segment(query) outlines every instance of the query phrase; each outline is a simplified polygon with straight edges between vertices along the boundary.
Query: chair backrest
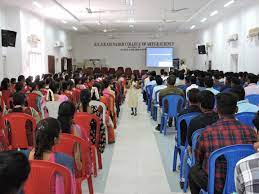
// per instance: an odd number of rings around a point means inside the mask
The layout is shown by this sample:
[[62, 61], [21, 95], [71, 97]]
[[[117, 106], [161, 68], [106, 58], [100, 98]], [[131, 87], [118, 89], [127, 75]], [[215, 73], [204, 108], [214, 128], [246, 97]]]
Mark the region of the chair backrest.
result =
[[206, 128], [202, 128], [197, 130], [192, 134], [192, 164], [194, 165], [196, 161], [195, 156], [195, 152], [198, 139], [201, 134], [205, 129]]
[[148, 85], [147, 87], [146, 85], [147, 97], [150, 98], [152, 97], [153, 85]]
[[185, 92], [188, 87], [187, 85], [180, 85], [176, 87], [180, 89], [181, 89]]
[[[93, 101], [90, 101], [89, 105], [92, 107], [97, 107], [97, 109], [100, 105], [102, 107], [103, 113], [102, 111], [103, 117], [103, 121], [105, 121], [105, 115], [107, 110], [106, 106], [103, 102], [97, 101], [91, 100]], [[105, 125], [105, 122], [104, 123]]]
[[181, 122], [184, 121], [186, 122], [187, 128], [188, 129], [190, 122], [192, 119], [201, 114], [202, 113], [196, 112], [191, 112], [193, 113], [189, 113], [182, 115], [179, 117], [177, 119], [176, 130], [177, 128], [177, 145], [180, 146], [181, 146]]
[[71, 194], [72, 192], [72, 184], [71, 186], [72, 180], [72, 176], [69, 170], [65, 167], [58, 164], [46, 161], [38, 160], [31, 160], [30, 162], [31, 170], [28, 178], [25, 184], [24, 190], [26, 194], [52, 194], [52, 181], [55, 180], [56, 174], [58, 174], [63, 177], [64, 183], [64, 190], [65, 194]]
[[253, 145], [231, 145], [233, 146], [228, 146], [217, 150], [211, 153], [210, 157], [209, 158], [209, 163], [208, 192], [209, 194], [213, 194], [214, 192], [215, 178], [215, 170], [216, 160], [223, 155], [227, 162], [227, 171], [225, 184], [223, 194], [227, 194], [235, 192], [234, 174], [234, 170], [237, 162], [246, 157], [250, 155], [255, 153], [255, 151], [253, 147]]
[[155, 99], [154, 99], [156, 104], [159, 104], [159, 98], [158, 100], [159, 95], [158, 95], [160, 92], [160, 90], [159, 90], [155, 92]]
[[259, 95], [250, 95], [245, 97], [247, 98], [245, 99], [249, 99], [247, 100], [252, 104], [259, 106]]
[[1, 118], [1, 122], [0, 126], [2, 126], [6, 129], [10, 130], [11, 131], [6, 132], [8, 136], [11, 134], [11, 142], [8, 142], [11, 144], [12, 148], [12, 149], [16, 149], [21, 148], [25, 149], [29, 148], [29, 146], [26, 125], [29, 122], [31, 122], [32, 126], [32, 138], [34, 138], [34, 134], [36, 129], [36, 120], [31, 116], [27, 114], [23, 113], [9, 113]]
[[90, 137], [91, 121], [94, 120], [95, 120], [96, 124], [96, 144], [94, 145], [98, 146], [99, 145], [100, 131], [100, 121], [99, 117], [94, 114], [85, 113], [81, 112], [79, 112], [75, 114], [74, 118], [74, 122], [79, 125], [81, 129], [85, 135], [86, 137]]
[[10, 90], [2, 90], [2, 97], [4, 101], [6, 106], [7, 106], [8, 109], [10, 109], [12, 104], [12, 99], [11, 95], [12, 95]]
[[254, 127], [253, 121], [254, 117], [255, 119], [256, 113], [248, 112], [242, 112], [244, 113], [239, 113], [235, 115], [236, 119], [240, 121], [242, 123], [248, 125], [252, 127]]
[[162, 100], [162, 110], [164, 114], [165, 110], [166, 101], [168, 105], [168, 111], [167, 113], [169, 117], [177, 117], [179, 112], [181, 112], [184, 106], [184, 98], [182, 96], [178, 95], [166, 95], [168, 96], [164, 96]]
[[[54, 152], [59, 152], [64, 153], [74, 158], [74, 147], [77, 142], [80, 145], [81, 149], [81, 156], [82, 168], [81, 172], [75, 174], [80, 175], [80, 178], [86, 178], [90, 176], [91, 176], [92, 171], [91, 160], [91, 144], [83, 139], [79, 137], [77, 137], [71, 134], [68, 134], [62, 133], [59, 138], [59, 143], [54, 146], [53, 149]], [[79, 178], [78, 175], [77, 178]], [[76, 165], [75, 168], [76, 170]]]
[[40, 108], [37, 103], [37, 101], [40, 97], [38, 94], [34, 93], [29, 93], [28, 95], [27, 93], [27, 98], [28, 106], [34, 108], [36, 111], [41, 112]]

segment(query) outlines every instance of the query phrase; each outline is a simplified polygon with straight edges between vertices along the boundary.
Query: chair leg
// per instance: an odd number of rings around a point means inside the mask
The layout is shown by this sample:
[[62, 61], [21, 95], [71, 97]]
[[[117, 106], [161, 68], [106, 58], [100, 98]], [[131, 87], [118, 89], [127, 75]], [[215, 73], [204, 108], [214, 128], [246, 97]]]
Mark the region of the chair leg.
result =
[[97, 177], [97, 164], [96, 157], [97, 155], [95, 146], [91, 146], [91, 153], [92, 151], [91, 156], [93, 164], [93, 173], [94, 177]]
[[87, 177], [88, 186], [89, 190], [89, 194], [94, 194], [93, 184], [91, 175], [88, 179]]
[[97, 152], [98, 158], [98, 163], [99, 169], [102, 169], [102, 156], [100, 152], [99, 153], [99, 149]]
[[183, 191], [184, 191], [185, 194], [187, 192], [188, 184], [188, 179], [190, 168], [190, 167], [187, 163], [184, 177], [185, 178], [184, 187]]
[[174, 149], [173, 163], [173, 170], [175, 173], [176, 169], [177, 161], [178, 149], [176, 145]]

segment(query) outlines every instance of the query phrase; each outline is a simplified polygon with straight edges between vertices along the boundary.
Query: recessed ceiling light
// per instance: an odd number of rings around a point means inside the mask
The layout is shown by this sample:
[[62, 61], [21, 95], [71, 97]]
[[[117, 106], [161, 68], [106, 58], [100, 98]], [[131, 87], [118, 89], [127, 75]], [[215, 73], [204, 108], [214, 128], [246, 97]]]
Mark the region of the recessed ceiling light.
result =
[[135, 23], [135, 19], [133, 18], [129, 18], [128, 21], [128, 23]]
[[202, 23], [208, 20], [206, 19], [208, 18], [203, 18], [200, 22]]
[[78, 29], [78, 28], [74, 26], [72, 27], [76, 32]]
[[236, 1], [232, 0], [230, 1], [224, 5], [225, 8], [229, 6], [235, 2]]
[[191, 30], [195, 28], [197, 26], [193, 25], [190, 27]]
[[33, 1], [33, 5], [34, 5], [40, 9], [44, 8], [43, 7], [39, 2], [35, 1]]
[[62, 23], [67, 24], [67, 21], [63, 20], [62, 19]]
[[131, 24], [130, 23], [129, 28], [134, 28], [134, 26], [135, 25]]
[[219, 12], [216, 10], [214, 11], [210, 14], [211, 17], [217, 15]]

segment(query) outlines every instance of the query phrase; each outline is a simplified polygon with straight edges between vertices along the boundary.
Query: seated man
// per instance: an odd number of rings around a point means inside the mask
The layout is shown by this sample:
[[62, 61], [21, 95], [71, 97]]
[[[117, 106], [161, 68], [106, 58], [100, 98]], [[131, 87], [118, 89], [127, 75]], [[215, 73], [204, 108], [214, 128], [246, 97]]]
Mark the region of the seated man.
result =
[[215, 95], [216, 95], [220, 92], [219, 91], [213, 88], [214, 82], [213, 84], [213, 79], [210, 77], [205, 77], [204, 83], [206, 88], [206, 90], [210, 91]]
[[[192, 88], [197, 88], [198, 90], [199, 86], [197, 84], [197, 78], [195, 76], [191, 76], [189, 80], [191, 85], [186, 89], [186, 97], [188, 100], [188, 96], [187, 95], [189, 90], [194, 89]], [[187, 82], [187, 79], [186, 80]], [[187, 83], [186, 84], [187, 86]]]
[[185, 77], [183, 72], [181, 70], [178, 75], [178, 77], [176, 81], [176, 84], [174, 85], [178, 86], [185, 85], [185, 78], [184, 80]]
[[257, 76], [253, 74], [249, 74], [248, 77], [248, 81], [249, 85], [246, 87], [245, 88], [245, 94], [246, 96], [255, 94], [259, 95], [259, 86], [257, 85], [258, 79], [258, 77]]
[[[186, 114], [196, 112], [201, 112], [198, 99], [200, 90], [194, 88], [190, 90], [187, 95], [188, 96], [188, 100], [189, 104], [188, 108], [185, 108], [180, 114], [179, 112], [179, 117]], [[186, 145], [185, 144], [187, 133], [187, 129], [186, 122], [184, 121], [180, 123], [181, 131], [181, 139], [182, 145]]]
[[237, 107], [238, 105], [238, 113], [249, 112], [254, 112], [256, 113], [259, 109], [256, 105], [249, 103], [249, 101], [245, 99], [245, 91], [243, 87], [241, 86], [238, 86], [234, 87], [229, 91], [235, 94], [238, 98]]
[[[162, 106], [162, 102], [163, 98], [164, 97], [168, 95], [179, 95], [183, 97], [184, 97], [184, 92], [180, 89], [176, 87], [175, 88], [176, 77], [174, 75], [170, 75], [167, 80], [167, 87], [164, 89], [160, 90], [159, 97], [159, 103], [160, 107]], [[161, 111], [162, 111], [161, 108], [158, 112], [158, 118], [157, 116], [158, 120], [157, 118], [159, 124], [158, 125], [156, 128], [156, 130], [160, 131]]]
[[231, 81], [232, 77], [228, 76], [227, 76], [225, 80], [225, 83], [223, 87], [222, 87], [220, 92], [229, 92], [231, 89]]
[[[258, 152], [241, 160], [237, 163], [235, 171], [235, 180], [236, 190], [238, 194], [249, 193], [258, 194], [259, 192], [259, 176], [258, 178], [259, 170], [259, 164], [258, 162], [259, 158], [259, 154]], [[256, 117], [253, 122], [258, 131], [259, 129], [259, 111]], [[254, 144], [255, 149], [259, 152], [259, 142], [258, 142]]]
[[[217, 109], [220, 119], [215, 123], [209, 126], [202, 132], [197, 144], [195, 152], [196, 160], [196, 164], [191, 168], [189, 176], [189, 180], [191, 192], [195, 194], [200, 192], [200, 189], [207, 190], [208, 180], [208, 174], [209, 158], [212, 152], [221, 148], [232, 145], [241, 144], [253, 144], [257, 138], [256, 133], [253, 129], [248, 126], [241, 123], [235, 119], [235, 114], [237, 111], [237, 99], [234, 94], [230, 93], [222, 93], [217, 95], [216, 101], [217, 103]], [[217, 160], [215, 170], [215, 193], [222, 193], [225, 184], [226, 172], [226, 161], [223, 159]]]

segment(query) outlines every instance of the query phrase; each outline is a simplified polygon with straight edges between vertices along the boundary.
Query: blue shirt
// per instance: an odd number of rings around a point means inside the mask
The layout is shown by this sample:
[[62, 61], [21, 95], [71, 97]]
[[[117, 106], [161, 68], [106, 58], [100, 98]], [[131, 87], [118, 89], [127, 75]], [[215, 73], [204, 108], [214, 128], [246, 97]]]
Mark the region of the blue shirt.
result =
[[247, 112], [252, 112], [256, 113], [259, 109], [257, 106], [250, 103], [249, 102], [248, 100], [241, 100], [243, 101], [238, 101], [237, 103], [238, 109], [238, 113]]

